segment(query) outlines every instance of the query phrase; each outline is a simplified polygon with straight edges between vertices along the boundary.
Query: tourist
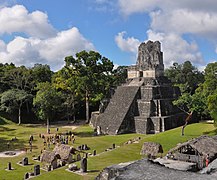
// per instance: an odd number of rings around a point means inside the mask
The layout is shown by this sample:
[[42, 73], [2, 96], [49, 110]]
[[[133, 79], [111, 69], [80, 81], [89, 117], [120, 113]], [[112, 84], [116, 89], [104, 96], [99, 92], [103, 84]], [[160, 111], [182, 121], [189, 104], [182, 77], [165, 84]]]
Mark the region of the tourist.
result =
[[208, 153], [205, 160], [206, 166], [207, 167], [209, 163], [209, 155]]

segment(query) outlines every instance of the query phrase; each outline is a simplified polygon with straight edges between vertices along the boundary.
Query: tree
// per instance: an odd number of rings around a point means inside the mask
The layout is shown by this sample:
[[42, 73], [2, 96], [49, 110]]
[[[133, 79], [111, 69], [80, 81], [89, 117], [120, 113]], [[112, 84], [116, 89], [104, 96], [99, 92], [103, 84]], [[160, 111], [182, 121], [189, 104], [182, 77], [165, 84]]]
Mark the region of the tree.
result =
[[50, 120], [54, 117], [55, 113], [58, 112], [62, 105], [63, 101], [62, 95], [61, 92], [59, 92], [53, 87], [51, 83], [47, 82], [43, 82], [45, 83], [39, 83], [37, 87], [38, 92], [37, 90], [36, 96], [33, 101], [33, 104], [36, 108], [36, 113], [41, 120], [46, 120], [47, 122], [47, 131], [49, 134], [49, 124]]
[[215, 92], [217, 88], [217, 62], [213, 63], [209, 63], [206, 67], [205, 70], [205, 82], [203, 83], [204, 93], [205, 93], [207, 97], [208, 96], [215, 93]]
[[65, 58], [66, 66], [67, 68], [71, 68], [76, 75], [77, 79], [76, 78], [77, 86], [77, 90], [81, 95], [85, 101], [86, 113], [86, 121], [88, 124], [89, 120], [89, 107], [91, 102], [95, 102], [100, 100], [102, 99], [104, 95], [108, 94], [108, 92], [110, 88], [110, 82], [112, 74], [113, 64], [108, 58], [104, 57], [103, 57], [97, 52], [93, 51], [85, 52], [87, 51], [83, 51], [76, 54], [76, 58], [75, 58], [71, 56]]
[[18, 110], [18, 125], [22, 124], [21, 123], [21, 110], [22, 106], [25, 102], [33, 100], [32, 99], [32, 95], [29, 94], [23, 90], [15, 89], [11, 89], [1, 94], [1, 109], [5, 111], [11, 113], [15, 111], [13, 110]]
[[45, 65], [39, 64], [35, 64], [33, 68], [31, 68], [33, 79], [35, 83], [35, 84], [43, 82], [51, 82], [51, 78], [53, 74], [54, 73], [50, 70], [50, 66], [46, 64]]
[[197, 70], [197, 68], [192, 65], [190, 61], [187, 61], [182, 64], [175, 63], [165, 71], [165, 75], [171, 80], [173, 84], [179, 87], [181, 91], [181, 95], [178, 99], [174, 101], [174, 104], [184, 111], [196, 112], [201, 115], [203, 110], [204, 110], [204, 99], [198, 97], [203, 94], [200, 94], [200, 91], [197, 91], [197, 93], [195, 93], [196, 89], [200, 86], [200, 84], [204, 82], [204, 76], [201, 72]]
[[182, 129], [182, 135], [184, 135], [184, 129], [188, 124], [192, 117], [193, 112], [196, 112], [199, 116], [200, 117], [202, 116], [206, 108], [206, 104], [204, 99], [201, 93], [199, 92], [196, 93], [192, 95], [189, 93], [183, 93], [177, 100], [173, 101], [173, 104], [180, 108], [180, 109], [188, 114], [187, 118], [185, 119], [185, 123]]
[[117, 68], [113, 70], [114, 79], [113, 86], [117, 86], [121, 84], [126, 82], [127, 76], [127, 66], [118, 66]]
[[217, 89], [216, 92], [212, 95], [208, 96], [207, 102], [208, 104], [208, 108], [213, 119], [214, 119], [215, 125], [217, 125]]
[[204, 76], [196, 67], [192, 65], [190, 61], [186, 61], [182, 64], [174, 63], [173, 66], [172, 66], [165, 70], [165, 75], [171, 80], [174, 85], [179, 86], [183, 94], [184, 93], [189, 93], [192, 95], [195, 91], [199, 84], [204, 82]]
[[8, 79], [7, 76], [8, 78], [8, 71], [10, 71], [12, 69], [16, 68], [14, 64], [10, 63], [12, 64], [6, 64], [8, 63], [4, 64], [0, 63], [0, 93], [4, 93], [2, 92], [6, 91], [10, 89], [10, 84], [11, 84]]
[[21, 67], [17, 67], [10, 69], [7, 71], [5, 76], [6, 76], [8, 83], [9, 84], [11, 89], [15, 88], [16, 89], [25, 90], [23, 91], [31, 92], [33, 89], [34, 88], [33, 79], [30, 69], [28, 69], [24, 66], [19, 66]]
[[75, 122], [75, 106], [79, 99], [79, 95], [77, 91], [77, 83], [76, 79], [77, 77], [75, 73], [76, 73], [71, 67], [67, 66], [66, 66], [62, 68], [62, 69], [55, 73], [52, 81], [53, 85], [57, 90], [62, 92], [64, 95], [64, 101], [65, 99], [64, 106], [65, 104], [67, 111], [63, 113], [66, 114], [69, 123], [70, 116], [73, 116], [73, 122]]
[[217, 62], [213, 63], [210, 63], [206, 66], [205, 71], [205, 82], [203, 84], [203, 92], [207, 98], [206, 101], [207, 106], [211, 116], [214, 120], [215, 124], [217, 124]]

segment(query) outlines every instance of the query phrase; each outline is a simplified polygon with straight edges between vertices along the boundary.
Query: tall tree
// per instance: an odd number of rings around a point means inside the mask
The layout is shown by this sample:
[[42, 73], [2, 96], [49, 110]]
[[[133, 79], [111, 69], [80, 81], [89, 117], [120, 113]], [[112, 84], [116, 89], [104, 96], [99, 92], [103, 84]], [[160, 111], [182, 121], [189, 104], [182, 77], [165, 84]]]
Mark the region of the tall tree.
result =
[[50, 66], [46, 64], [45, 65], [39, 64], [35, 64], [34, 67], [31, 68], [33, 79], [35, 82], [35, 84], [45, 82], [51, 82], [51, 78], [53, 74], [54, 73], [50, 70]]
[[214, 119], [215, 125], [217, 125], [217, 105], [216, 107], [217, 101], [217, 62], [213, 63], [210, 63], [206, 66], [205, 71], [205, 82], [203, 84], [203, 92], [207, 98], [206, 99], [206, 103], [208, 107], [209, 112], [212, 118]]
[[32, 84], [33, 82], [33, 77], [32, 77], [30, 69], [28, 69], [24, 66], [19, 66], [21, 67], [16, 67], [8, 70], [6, 74], [6, 77], [9, 83], [11, 89], [18, 89], [23, 90], [29, 92], [32, 90], [34, 85]]
[[8, 71], [10, 71], [12, 69], [16, 68], [14, 64], [10, 63], [12, 64], [5, 63], [7, 64], [4, 64], [0, 63], [0, 93], [4, 93], [3, 92], [8, 90], [12, 87], [10, 87], [11, 84], [9, 79], [8, 78], [8, 73], [9, 75]]
[[77, 90], [77, 81], [76, 71], [74, 71], [71, 67], [67, 66], [66, 66], [54, 74], [52, 81], [53, 85], [57, 90], [62, 91], [63, 95], [64, 93], [65, 100], [64, 104], [66, 107], [66, 113], [63, 113], [67, 115], [68, 122], [70, 121], [70, 117], [73, 116], [73, 122], [75, 122], [75, 115], [76, 109], [75, 111], [75, 106], [79, 99], [79, 94]]
[[213, 95], [208, 96], [207, 102], [208, 104], [208, 108], [210, 112], [211, 117], [213, 118], [216, 126], [217, 126], [217, 90], [216, 93], [212, 94]]
[[59, 92], [53, 87], [51, 83], [47, 82], [44, 83], [39, 83], [37, 87], [38, 90], [36, 96], [33, 101], [33, 104], [36, 108], [36, 113], [41, 120], [46, 120], [47, 122], [47, 131], [49, 134], [49, 125], [50, 120], [54, 117], [55, 113], [59, 111], [59, 108], [60, 110], [63, 102], [61, 92]]
[[22, 124], [21, 123], [21, 110], [22, 106], [25, 102], [33, 100], [32, 99], [32, 95], [29, 94], [23, 90], [15, 89], [11, 89], [1, 94], [1, 109], [7, 112], [12, 113], [16, 110], [18, 110], [18, 125]]
[[85, 52], [87, 51], [83, 51], [76, 54], [76, 58], [72, 57], [73, 56], [68, 57], [65, 59], [66, 63], [66, 67], [70, 67], [75, 71], [78, 78], [77, 79], [77, 88], [84, 98], [85, 102], [86, 112], [86, 121], [88, 124], [89, 120], [89, 110], [90, 102], [99, 101], [108, 91], [110, 87], [109, 78], [112, 74], [113, 64], [108, 58], [104, 57], [103, 57], [97, 52], [93, 51]]
[[193, 94], [198, 86], [199, 86], [199, 84], [204, 82], [204, 76], [202, 72], [198, 71], [198, 69], [194, 66], [192, 65], [190, 61], [186, 61], [182, 64], [174, 63], [173, 66], [172, 66], [165, 70], [165, 75], [171, 80], [173, 84], [179, 86], [183, 94], [184, 93], [188, 93]]

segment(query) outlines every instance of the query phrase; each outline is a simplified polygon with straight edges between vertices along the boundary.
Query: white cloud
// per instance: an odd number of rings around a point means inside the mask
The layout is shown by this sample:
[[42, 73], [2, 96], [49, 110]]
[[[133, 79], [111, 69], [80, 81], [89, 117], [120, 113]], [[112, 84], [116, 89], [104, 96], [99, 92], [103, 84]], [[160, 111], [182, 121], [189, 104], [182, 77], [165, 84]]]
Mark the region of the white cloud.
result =
[[5, 7], [1, 9], [0, 10], [0, 22], [1, 26], [0, 30], [0, 34], [4, 34], [6, 33], [10, 34], [15, 32], [19, 32], [24, 33], [30, 36], [40, 38], [46, 38], [50, 37], [55, 36], [56, 32], [56, 31], [49, 22], [48, 19], [47, 14], [44, 13], [40, 11], [35, 11], [31, 13], [29, 13], [25, 7], [21, 5], [16, 5], [12, 7]]
[[58, 32], [57, 36], [43, 40], [38, 38], [29, 38], [17, 37], [6, 45], [5, 46], [4, 42], [0, 41], [0, 63], [6, 63], [6, 62], [10, 63], [11, 61], [17, 65], [33, 66], [36, 62], [37, 63], [49, 64], [53, 70], [57, 70], [63, 66], [65, 57], [70, 55], [74, 55], [78, 52], [84, 50], [93, 50], [95, 49], [93, 44], [84, 38], [77, 28], [74, 27], [66, 31]]
[[125, 15], [130, 15], [134, 13], [140, 13], [144, 12], [148, 13], [157, 9], [160, 9], [166, 12], [178, 9], [187, 9], [191, 11], [195, 11], [206, 12], [208, 11], [212, 13], [212, 12], [216, 12], [217, 1], [209, 0], [203, 1], [205, 0], [183, 0], [179, 1], [167, 0], [161, 1], [163, 0], [141, 0], [137, 1], [133, 0], [118, 0], [118, 4], [121, 12]]
[[158, 3], [160, 1], [158, 0], [138, 0], [140, 1], [136, 0], [119, 0], [119, 5], [121, 13], [125, 15], [129, 15], [134, 13], [143, 12], [148, 12], [154, 9]]
[[17, 65], [24, 65], [28, 67], [32, 66], [36, 63], [49, 64], [53, 70], [57, 70], [64, 65], [64, 58], [70, 55], [74, 55], [78, 52], [84, 50], [93, 50], [95, 49], [94, 45], [83, 36], [76, 27], [63, 31], [57, 32], [49, 22], [47, 14], [40, 11], [36, 11], [29, 13], [25, 7], [21, 5], [16, 5], [12, 7], [5, 7], [0, 10], [0, 24], [2, 24], [0, 30], [0, 34], [11, 34], [15, 32], [21, 33], [25, 33], [26, 37], [17, 36], [12, 40], [6, 44], [4, 41], [0, 40], [0, 63], [10, 63], [12, 62]]
[[217, 22], [216, 24], [217, 18], [217, 13], [199, 12], [193, 12], [186, 9], [178, 9], [173, 11], [166, 13], [162, 11], [154, 12], [151, 13], [152, 22], [151, 24], [151, 28], [156, 31], [169, 32], [174, 32], [180, 34], [182, 34], [189, 33], [212, 38], [212, 37], [216, 37], [217, 33], [216, 31], [217, 27]]
[[191, 35], [193, 38], [197, 36], [203, 38], [208, 41], [210, 41], [217, 46], [217, 11], [216, 9], [217, 5], [217, 1], [209, 0], [204, 1], [202, 0], [184, 0], [180, 1], [164, 0], [163, 2], [160, 0], [142, 0], [138, 1], [128, 0], [118, 0], [119, 10], [124, 16], [128, 16], [135, 13], [145, 13], [149, 15], [151, 21], [150, 28], [147, 32], [148, 39], [155, 40], [159, 40], [162, 44], [163, 49], [164, 53], [164, 62], [166, 66], [170, 65], [174, 61], [181, 63], [187, 60], [191, 60], [195, 64], [199, 66], [204, 66], [204, 62], [203, 57], [200, 51], [196, 40], [186, 40], [183, 35]]
[[6, 43], [5, 45], [4, 41], [0, 40], [0, 51], [5, 51], [6, 49]]
[[[202, 55], [199, 50], [197, 45], [194, 41], [192, 42], [188, 42], [178, 35], [173, 33], [165, 34], [167, 33], [157, 33], [151, 30], [147, 30], [148, 40], [156, 41], [160, 41], [162, 46], [162, 50], [164, 53], [164, 63], [166, 67], [167, 67], [173, 64], [173, 62], [183, 63], [185, 61], [190, 60], [192, 63], [197, 64], [204, 64], [203, 58]], [[136, 55], [138, 50], [138, 46], [141, 42], [139, 40], [132, 37], [128, 38], [124, 38], [123, 35], [124, 37], [125, 32], [121, 32], [120, 34], [119, 32], [115, 39], [118, 46], [121, 50], [134, 53]], [[136, 59], [135, 57], [134, 62], [135, 64]]]
[[166, 67], [167, 67], [173, 64], [173, 62], [183, 63], [185, 61], [190, 61], [194, 64], [204, 64], [204, 61], [201, 53], [198, 48], [198, 47], [195, 41], [188, 42], [181, 37], [180, 35], [173, 33], [157, 33], [151, 30], [149, 30], [147, 31], [148, 39], [149, 39], [153, 41], [159, 40], [160, 41], [162, 45], [162, 49], [164, 57], [164, 63]]
[[125, 36], [126, 32], [119, 32], [121, 33], [117, 33], [119, 34], [115, 36], [115, 41], [118, 47], [123, 51], [135, 53], [137, 53], [138, 45], [139, 47], [140, 41], [137, 39], [136, 39], [133, 37], [124, 38], [124, 34]]
[[77, 28], [74, 27], [66, 31], [59, 32], [56, 37], [48, 39], [45, 39], [47, 40], [41, 42], [40, 46], [44, 48], [40, 48], [40, 54], [43, 58], [50, 59], [60, 58], [73, 54], [73, 55], [77, 52], [81, 51], [82, 50], [89, 50], [94, 49], [94, 45], [84, 38]]
[[206, 37], [211, 39], [217, 36], [217, 10], [216, 12], [217, 1], [209, 0], [204, 1], [202, 0], [190, 0], [192, 1], [186, 0], [179, 1], [165, 0], [163, 2], [159, 0], [142, 0], [138, 1], [128, 0], [119, 0], [119, 5], [120, 11], [124, 15], [130, 15], [134, 13], [140, 13], [144, 12], [149, 14], [151, 18], [151, 26], [152, 30], [162, 32], [168, 32], [182, 34], [190, 33]]

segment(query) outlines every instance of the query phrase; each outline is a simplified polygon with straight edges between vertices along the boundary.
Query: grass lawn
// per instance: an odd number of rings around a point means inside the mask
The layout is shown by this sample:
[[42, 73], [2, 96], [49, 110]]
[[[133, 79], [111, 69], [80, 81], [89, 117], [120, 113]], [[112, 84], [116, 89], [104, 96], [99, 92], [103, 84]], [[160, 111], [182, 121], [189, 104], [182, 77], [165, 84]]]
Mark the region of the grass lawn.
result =
[[[77, 174], [66, 171], [66, 167], [59, 168], [51, 172], [46, 172], [41, 169], [41, 175], [33, 179], [51, 180], [56, 179], [60, 180], [75, 179], [93, 179], [105, 167], [114, 164], [142, 159], [140, 152], [143, 142], [150, 141], [158, 142], [163, 145], [164, 154], [178, 143], [183, 142], [187, 140], [204, 134], [211, 135], [217, 135], [217, 130], [212, 124], [204, 123], [189, 124], [185, 129], [185, 136], [181, 136], [181, 127], [168, 131], [154, 135], [149, 135], [129, 134], [114, 136], [98, 136], [96, 137], [92, 136], [93, 130], [87, 125], [81, 126], [74, 130], [76, 140], [73, 146], [76, 147], [82, 144], [87, 144], [91, 148], [88, 152], [92, 153], [95, 149], [99, 155], [88, 158], [88, 173], [82, 176]], [[31, 154], [28, 150], [26, 154], [11, 158], [0, 158], [0, 180], [21, 180], [26, 172], [33, 172], [34, 165], [38, 164], [42, 165], [41, 163], [31, 160], [35, 156], [40, 155], [40, 152], [43, 147], [43, 141], [39, 138], [39, 134], [46, 134], [46, 127], [38, 125], [23, 125], [19, 126], [4, 119], [0, 118], [0, 151], [8, 150], [7, 147], [7, 142], [16, 136], [19, 140], [10, 144], [9, 150], [28, 148], [28, 140], [31, 133], [34, 137], [33, 147], [33, 151]], [[28, 157], [31, 165], [23, 167], [17, 164], [17, 162], [22, 160], [23, 157]], [[136, 137], [142, 137], [139, 143], [124, 145], [125, 142]], [[112, 147], [113, 142], [119, 147], [114, 150], [105, 152], [105, 149]], [[11, 162], [13, 170], [9, 172], [5, 170], [8, 162]], [[59, 132], [65, 132], [71, 130], [70, 128], [63, 128], [59, 127]], [[51, 128], [51, 133], [56, 131], [55, 128]], [[80, 167], [79, 162], [75, 163]]]

